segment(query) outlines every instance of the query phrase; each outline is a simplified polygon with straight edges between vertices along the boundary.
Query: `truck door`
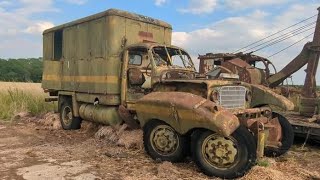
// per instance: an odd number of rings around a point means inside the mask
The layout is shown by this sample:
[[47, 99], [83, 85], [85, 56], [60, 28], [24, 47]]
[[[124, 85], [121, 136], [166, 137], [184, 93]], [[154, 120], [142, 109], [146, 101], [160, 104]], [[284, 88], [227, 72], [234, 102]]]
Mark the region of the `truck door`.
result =
[[135, 102], [146, 94], [147, 94], [150, 88], [151, 84], [151, 73], [152, 67], [150, 62], [150, 58], [148, 56], [147, 49], [143, 48], [132, 48], [128, 50], [128, 52], [127, 61], [123, 61], [128, 63], [127, 70], [127, 81], [126, 102], [128, 104], [134, 104]]

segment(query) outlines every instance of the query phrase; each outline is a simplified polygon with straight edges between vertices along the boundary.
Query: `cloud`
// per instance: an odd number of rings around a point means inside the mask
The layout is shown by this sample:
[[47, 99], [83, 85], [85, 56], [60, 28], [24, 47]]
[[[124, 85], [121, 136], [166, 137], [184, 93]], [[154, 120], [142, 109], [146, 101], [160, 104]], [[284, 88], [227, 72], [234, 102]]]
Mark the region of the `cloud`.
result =
[[257, 19], [264, 18], [270, 15], [270, 13], [257, 9], [258, 10], [253, 11], [250, 16], [253, 18]]
[[168, 0], [155, 0], [154, 2], [156, 6], [160, 6], [164, 5], [167, 1]]
[[87, 3], [88, 0], [66, 0], [66, 2], [73, 4], [79, 5], [83, 5], [83, 4]]
[[18, 6], [21, 6], [18, 8], [14, 9], [14, 12], [18, 14], [18, 15], [27, 16], [37, 13], [50, 12], [55, 12], [59, 11], [58, 9], [53, 6], [54, 1], [52, 0], [14, 0]]
[[[279, 30], [313, 15], [317, 13], [316, 7], [319, 5], [311, 3], [307, 4], [294, 4], [286, 8], [284, 12], [278, 14], [274, 14], [258, 10], [253, 11], [246, 15], [226, 18], [220, 21], [209, 24], [204, 28], [197, 29], [187, 32], [182, 31], [178, 32], [173, 32], [173, 44], [185, 48], [194, 57], [200, 54], [204, 54], [210, 52], [216, 53], [223, 52], [233, 52], [238, 49], [245, 46], [250, 43], [261, 39]], [[298, 44], [278, 55], [271, 58], [272, 61], [276, 66], [279, 71], [281, 69], [300, 53], [304, 43], [313, 39], [310, 38]], [[278, 51], [303, 38], [308, 34], [314, 32], [311, 29], [310, 31], [303, 33], [276, 45], [257, 52], [255, 54], [266, 57]], [[295, 81], [301, 84], [304, 80], [305, 74], [302, 70], [297, 73], [294, 76]], [[320, 73], [317, 76], [318, 81], [320, 81]], [[198, 63], [198, 59], [192, 59], [197, 63]], [[315, 21], [314, 17], [310, 22]]]
[[47, 20], [45, 16], [41, 17], [34, 15], [39, 15], [44, 14], [50, 12], [59, 12], [60, 10], [54, 6], [58, 1], [81, 5], [87, 2], [87, 0], [9, 0], [11, 1], [6, 0], [4, 1], [0, 1], [0, 22], [1, 26], [0, 31], [0, 37], [1, 41], [0, 50], [0, 58], [7, 58], [30, 57], [37, 57], [41, 56], [42, 52], [42, 32], [46, 29], [53, 27], [54, 23]]
[[[289, 2], [289, 0], [226, 0], [224, 4], [229, 7], [233, 9], [241, 9], [257, 7], [266, 6], [274, 5], [278, 5]], [[291, 0], [292, 3], [293, 0]]]
[[177, 10], [182, 13], [201, 14], [207, 14], [213, 12], [217, 5], [217, 0], [190, 0], [188, 7], [179, 9]]
[[1, 23], [0, 34], [1, 43], [0, 50], [0, 58], [32, 57], [37, 57], [41, 56], [42, 52], [42, 32], [44, 29], [52, 27], [53, 23], [47, 20], [40, 18], [34, 18], [34, 15], [53, 11], [55, 12], [59, 10], [53, 6], [53, 0], [13, 0], [8, 3], [3, 3], [4, 1], [0, 4], [0, 25]]
[[[218, 6], [225, 9], [226, 10], [232, 9], [232, 11], [236, 11], [245, 9], [250, 8], [256, 8], [269, 6], [280, 5], [290, 2], [295, 2], [298, 0], [245, 0], [227, 0], [223, 1], [215, 0], [189, 0], [189, 4], [188, 7], [183, 8], [179, 8], [178, 11], [182, 13], [188, 13], [197, 15], [202, 14], [209, 14], [213, 12]], [[155, 0], [158, 1], [165, 1], [163, 0]]]
[[4, 1], [6, 0], [0, 2], [0, 7], [4, 7], [7, 6], [12, 5], [12, 2], [10, 1]]
[[38, 22], [37, 22], [26, 28], [23, 32], [31, 34], [40, 34], [45, 30], [53, 27], [55, 25], [52, 22], [42, 21]]

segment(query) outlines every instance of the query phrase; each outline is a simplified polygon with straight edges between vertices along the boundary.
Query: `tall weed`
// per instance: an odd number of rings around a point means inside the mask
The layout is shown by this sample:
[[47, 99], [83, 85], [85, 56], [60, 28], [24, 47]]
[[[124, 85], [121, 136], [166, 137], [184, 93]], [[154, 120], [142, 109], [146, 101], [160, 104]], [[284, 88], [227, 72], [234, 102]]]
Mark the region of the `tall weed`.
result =
[[40, 94], [28, 91], [24, 91], [21, 89], [15, 88], [11, 88], [3, 91], [0, 91], [0, 119], [6, 120], [10, 120], [16, 114], [20, 112], [28, 112], [32, 114], [33, 115], [37, 115], [45, 113], [51, 111], [53, 111], [55, 106], [53, 103], [48, 103], [44, 101], [44, 99], [46, 95], [44, 94]]

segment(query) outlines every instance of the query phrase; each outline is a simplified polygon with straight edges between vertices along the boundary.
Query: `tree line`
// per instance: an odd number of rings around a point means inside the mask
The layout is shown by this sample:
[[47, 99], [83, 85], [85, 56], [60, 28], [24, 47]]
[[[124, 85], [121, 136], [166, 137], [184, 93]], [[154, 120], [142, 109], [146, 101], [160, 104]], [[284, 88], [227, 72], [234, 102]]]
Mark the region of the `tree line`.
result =
[[33, 58], [5, 59], [1, 59], [0, 57], [0, 81], [4, 81], [23, 82], [41, 82], [42, 76], [43, 65], [42, 62], [42, 58]]
[[[11, 59], [13, 58], [7, 59], [1, 59], [0, 57], [0, 81], [21, 82], [41, 82], [42, 78], [43, 66], [42, 58], [40, 57], [38, 58], [27, 58]], [[293, 85], [298, 88], [302, 88], [303, 85]], [[320, 87], [318, 83], [317, 90], [320, 91]]]

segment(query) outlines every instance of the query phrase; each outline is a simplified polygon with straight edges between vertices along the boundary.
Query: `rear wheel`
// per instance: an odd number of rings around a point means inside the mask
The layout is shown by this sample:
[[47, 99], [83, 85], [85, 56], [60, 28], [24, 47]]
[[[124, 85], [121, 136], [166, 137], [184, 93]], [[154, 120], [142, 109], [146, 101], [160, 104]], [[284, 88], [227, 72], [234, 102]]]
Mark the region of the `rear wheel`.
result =
[[209, 130], [197, 131], [192, 135], [192, 152], [193, 158], [195, 162], [204, 173], [209, 176], [214, 176], [222, 178], [235, 178], [243, 176], [256, 162], [256, 144], [253, 137], [248, 130], [244, 127], [239, 127], [232, 135], [228, 137], [224, 137], [216, 133]]
[[283, 116], [282, 115], [275, 112], [273, 112], [273, 118], [278, 117], [279, 122], [281, 126], [282, 134], [281, 143], [282, 143], [281, 147], [277, 148], [270, 147], [266, 147], [265, 151], [265, 155], [269, 157], [277, 157], [282, 155], [286, 153], [290, 148], [293, 144], [294, 138], [294, 134], [293, 129], [291, 125], [287, 119]]
[[169, 125], [161, 121], [154, 120], [148, 122], [143, 129], [144, 134], [143, 136], [144, 142], [144, 146], [146, 151], [152, 158], [156, 160], [176, 162], [182, 161], [185, 157], [185, 153], [187, 152], [186, 142], [186, 138], [178, 133]]
[[74, 117], [73, 113], [73, 109], [72, 104], [70, 101], [71, 100], [64, 99], [62, 103], [61, 102], [60, 111], [60, 121], [63, 128], [63, 129], [67, 130], [78, 129], [81, 127], [81, 118], [79, 117]]

